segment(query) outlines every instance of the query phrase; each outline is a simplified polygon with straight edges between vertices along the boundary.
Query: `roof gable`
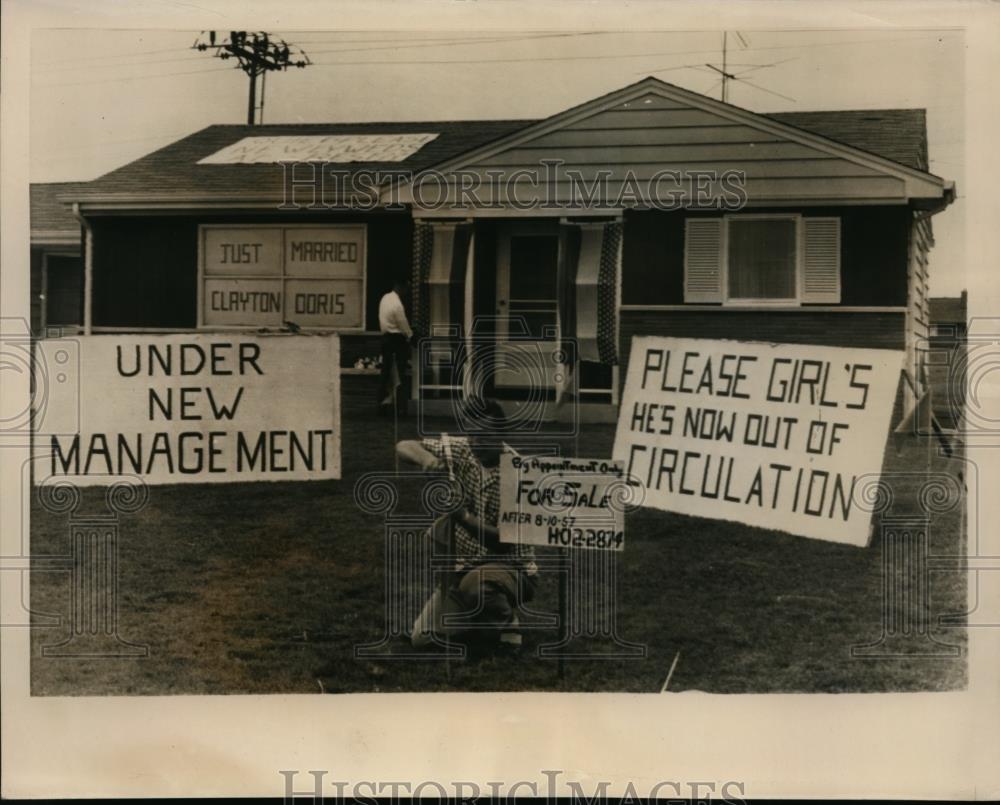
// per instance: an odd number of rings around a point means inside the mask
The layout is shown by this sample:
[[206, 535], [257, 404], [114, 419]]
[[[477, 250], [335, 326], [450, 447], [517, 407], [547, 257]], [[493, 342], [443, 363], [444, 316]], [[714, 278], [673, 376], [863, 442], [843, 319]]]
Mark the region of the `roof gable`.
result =
[[[655, 197], [691, 205], [693, 172], [715, 178], [714, 198], [723, 190], [723, 176], [741, 174], [748, 204], [829, 203], [900, 203], [920, 199], [943, 199], [946, 182], [922, 170], [816, 133], [807, 128], [843, 131], [857, 139], [872, 126], [850, 125], [852, 112], [836, 127], [837, 113], [764, 116], [723, 103], [649, 77], [637, 83], [538, 122], [508, 136], [434, 167], [457, 183], [459, 173], [481, 180], [476, 200], [502, 203], [497, 186], [515, 184], [518, 203], [551, 202], [573, 206], [581, 188], [592, 189], [598, 181], [607, 195], [604, 206], [612, 208], [650, 202]], [[457, 203], [460, 194], [452, 193], [448, 200]], [[409, 200], [421, 201], [419, 189]]]

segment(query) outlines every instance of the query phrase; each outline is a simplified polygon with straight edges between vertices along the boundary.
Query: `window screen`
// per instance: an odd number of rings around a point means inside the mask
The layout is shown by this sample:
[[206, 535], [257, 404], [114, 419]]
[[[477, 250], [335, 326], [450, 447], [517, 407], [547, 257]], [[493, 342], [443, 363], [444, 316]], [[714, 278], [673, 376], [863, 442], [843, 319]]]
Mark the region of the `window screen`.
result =
[[756, 219], [740, 220], [734, 219], [729, 221], [728, 238], [728, 298], [733, 299], [793, 299], [797, 297], [796, 286], [796, 222], [792, 219]]
[[[555, 338], [558, 306], [558, 236], [512, 236], [510, 242], [509, 317], [516, 320], [528, 331], [524, 334], [540, 340], [551, 340]], [[510, 332], [514, 333], [521, 332], [513, 327]]]

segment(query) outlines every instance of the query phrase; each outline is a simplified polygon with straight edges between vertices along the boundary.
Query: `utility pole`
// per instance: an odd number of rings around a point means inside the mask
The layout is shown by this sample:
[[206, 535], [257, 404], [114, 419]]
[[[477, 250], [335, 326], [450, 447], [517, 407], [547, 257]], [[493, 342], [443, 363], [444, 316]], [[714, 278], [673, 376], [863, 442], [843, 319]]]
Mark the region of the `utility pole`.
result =
[[[311, 61], [302, 49], [291, 46], [281, 39], [272, 39], [267, 32], [230, 31], [228, 36], [220, 37], [216, 31], [203, 32], [192, 48], [201, 51], [215, 50], [215, 57], [225, 60], [236, 58], [240, 67], [249, 77], [247, 125], [257, 124], [257, 109], [261, 110], [259, 123], [263, 121], [263, 85], [267, 71], [286, 70], [290, 67], [304, 68], [310, 65]], [[257, 77], [261, 76], [261, 103], [257, 104]], [[208, 37], [206, 42], [201, 37]]]

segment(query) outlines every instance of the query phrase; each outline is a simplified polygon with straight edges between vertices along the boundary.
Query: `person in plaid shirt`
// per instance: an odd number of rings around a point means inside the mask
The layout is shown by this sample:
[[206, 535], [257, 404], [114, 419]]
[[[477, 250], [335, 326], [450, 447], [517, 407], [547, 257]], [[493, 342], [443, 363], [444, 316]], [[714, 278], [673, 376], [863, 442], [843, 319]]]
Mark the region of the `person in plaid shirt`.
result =
[[[446, 594], [437, 588], [412, 627], [411, 642], [415, 647], [424, 648], [436, 642], [435, 637], [452, 636], [495, 640], [497, 653], [512, 655], [519, 653], [522, 641], [517, 611], [519, 606], [533, 597], [537, 576], [533, 547], [524, 545], [500, 543], [498, 527], [499, 501], [499, 460], [504, 447], [497, 442], [474, 435], [462, 438], [453, 438], [444, 433], [441, 439], [410, 440], [398, 442], [397, 452], [401, 459], [433, 472], [449, 472], [462, 488], [463, 506], [453, 517], [456, 563], [454, 580]], [[463, 411], [464, 421], [481, 418], [499, 431], [504, 418], [502, 408], [494, 401], [473, 400], [466, 403]], [[468, 623], [446, 625], [443, 620], [448, 614]]]

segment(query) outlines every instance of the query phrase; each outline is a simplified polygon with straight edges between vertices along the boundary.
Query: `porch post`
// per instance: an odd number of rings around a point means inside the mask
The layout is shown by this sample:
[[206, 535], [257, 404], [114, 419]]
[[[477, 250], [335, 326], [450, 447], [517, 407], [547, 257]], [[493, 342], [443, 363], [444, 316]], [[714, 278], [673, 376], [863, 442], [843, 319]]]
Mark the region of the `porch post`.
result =
[[474, 313], [473, 309], [474, 301], [475, 249], [475, 228], [472, 224], [469, 241], [465, 272], [464, 307], [463, 323], [464, 327], [465, 357], [461, 379], [464, 397], [469, 397], [471, 391], [475, 390], [474, 382], [475, 380], [473, 363], [474, 357], [474, 343], [471, 335], [474, 324]]
[[73, 204], [73, 212], [84, 231], [84, 308], [83, 335], [92, 335], [92, 307], [93, 285], [92, 236], [92, 231], [89, 223], [80, 211], [80, 206], [78, 202]]

